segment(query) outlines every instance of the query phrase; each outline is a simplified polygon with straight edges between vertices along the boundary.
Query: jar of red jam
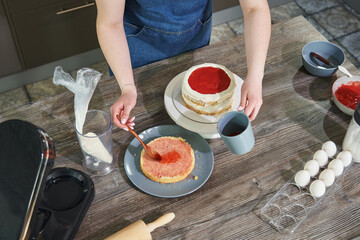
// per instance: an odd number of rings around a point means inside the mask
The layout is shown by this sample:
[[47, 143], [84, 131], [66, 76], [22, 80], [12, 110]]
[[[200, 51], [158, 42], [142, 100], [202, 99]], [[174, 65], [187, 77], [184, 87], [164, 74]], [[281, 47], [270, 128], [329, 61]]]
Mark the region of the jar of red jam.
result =
[[335, 96], [338, 100], [341, 103], [345, 106], [354, 110], [355, 110], [357, 106], [360, 101], [360, 81], [352, 81], [345, 84], [342, 84], [335, 92]]

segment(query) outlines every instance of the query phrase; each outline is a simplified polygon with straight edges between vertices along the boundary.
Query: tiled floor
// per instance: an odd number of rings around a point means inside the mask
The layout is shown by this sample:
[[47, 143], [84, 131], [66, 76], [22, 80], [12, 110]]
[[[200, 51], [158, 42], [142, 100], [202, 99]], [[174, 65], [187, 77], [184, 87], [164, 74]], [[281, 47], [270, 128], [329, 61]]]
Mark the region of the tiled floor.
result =
[[[346, 53], [347, 59], [353, 63], [360, 70], [360, 14], [355, 11], [342, 0], [295, 0], [289, 3], [275, 7], [271, 9], [272, 24], [282, 21], [290, 19], [297, 16], [302, 15], [320, 32], [330, 41], [341, 46]], [[0, 112], [6, 111], [9, 108], [31, 103], [45, 97], [53, 96], [67, 90], [61, 86], [55, 86], [52, 82], [52, 77], [35, 83], [29, 84], [23, 87], [5, 92], [0, 94]], [[243, 33], [243, 19], [239, 18], [219, 25], [213, 26], [210, 44], [226, 40]], [[86, 66], [103, 73], [102, 78], [109, 78], [107, 65], [104, 61], [90, 66]], [[73, 72], [73, 76], [77, 73]]]

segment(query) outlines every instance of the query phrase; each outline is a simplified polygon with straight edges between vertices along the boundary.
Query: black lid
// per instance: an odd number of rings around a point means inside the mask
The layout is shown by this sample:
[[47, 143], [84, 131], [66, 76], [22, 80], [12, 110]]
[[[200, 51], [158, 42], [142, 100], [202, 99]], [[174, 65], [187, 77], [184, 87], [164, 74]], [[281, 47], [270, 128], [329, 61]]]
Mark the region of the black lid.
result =
[[360, 125], [360, 102], [359, 102], [356, 109], [355, 108], [354, 115], [354, 119], [357, 124]]
[[33, 212], [36, 211], [37, 199], [43, 188], [46, 177], [52, 168], [55, 156], [55, 150], [54, 145], [51, 139], [44, 131], [32, 124], [21, 120], [8, 120], [0, 124], [0, 219], [0, 239], [22, 239], [28, 234], [27, 231], [31, 228], [30, 224]]

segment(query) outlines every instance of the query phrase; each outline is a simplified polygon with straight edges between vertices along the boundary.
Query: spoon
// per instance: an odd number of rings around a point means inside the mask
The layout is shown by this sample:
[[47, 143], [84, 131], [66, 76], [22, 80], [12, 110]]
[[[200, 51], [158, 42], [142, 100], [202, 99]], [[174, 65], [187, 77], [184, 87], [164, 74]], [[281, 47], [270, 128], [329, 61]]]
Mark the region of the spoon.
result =
[[[128, 128], [128, 129], [139, 141], [143, 147], [146, 153], [152, 158], [158, 161], [160, 161], [162, 159], [160, 154], [157, 152], [151, 149], [148, 145], [144, 143], [134, 130], [126, 123], [125, 124]], [[117, 117], [118, 118], [120, 122], [121, 120], [119, 115], [117, 115]]]
[[[343, 73], [349, 77], [353, 77], [348, 70], [344, 67], [340, 65], [336, 66], [325, 58], [318, 54], [314, 52], [312, 52], [311, 51], [310, 56], [312, 56], [318, 59], [324, 63], [332, 67], [337, 68]], [[321, 67], [320, 65], [319, 67]]]

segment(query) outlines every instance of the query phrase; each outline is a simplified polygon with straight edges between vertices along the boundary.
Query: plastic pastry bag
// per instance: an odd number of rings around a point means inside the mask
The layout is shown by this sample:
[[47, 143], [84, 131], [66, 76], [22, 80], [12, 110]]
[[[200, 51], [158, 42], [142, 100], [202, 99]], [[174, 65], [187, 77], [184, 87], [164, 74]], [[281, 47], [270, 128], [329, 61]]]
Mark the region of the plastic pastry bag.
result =
[[61, 66], [57, 66], [54, 71], [53, 82], [56, 85], [60, 85], [64, 86], [69, 90], [75, 94], [74, 103], [75, 121], [76, 129], [82, 134], [83, 127], [85, 120], [86, 114], [88, 110], [88, 106], [95, 89], [102, 74], [90, 68], [82, 68], [79, 70], [77, 72], [76, 80], [73, 79], [69, 73], [64, 72]]

